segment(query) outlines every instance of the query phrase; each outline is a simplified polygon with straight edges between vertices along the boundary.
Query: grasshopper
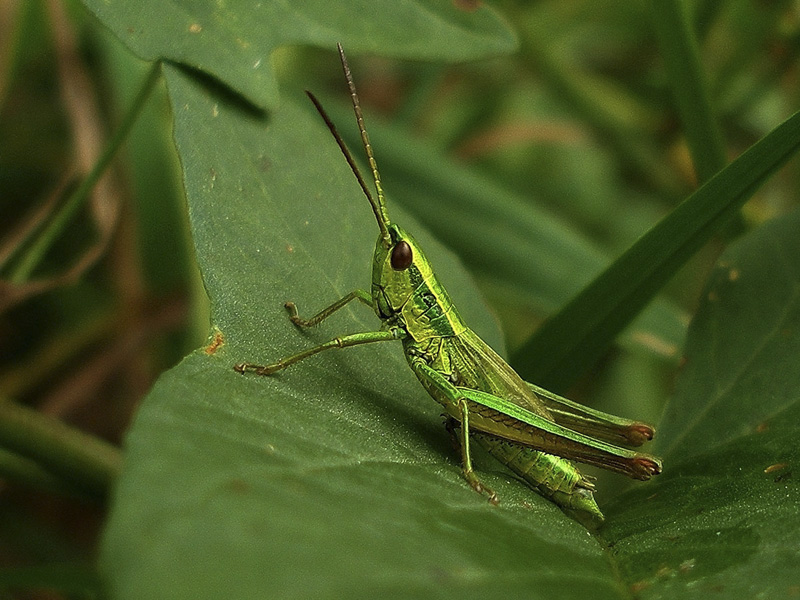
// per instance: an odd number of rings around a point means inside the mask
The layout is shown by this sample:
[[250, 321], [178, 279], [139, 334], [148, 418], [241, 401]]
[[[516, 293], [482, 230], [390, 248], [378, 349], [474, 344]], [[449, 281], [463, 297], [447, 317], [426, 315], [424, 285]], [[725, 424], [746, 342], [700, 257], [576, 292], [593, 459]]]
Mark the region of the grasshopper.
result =
[[292, 301], [285, 304], [291, 322], [302, 328], [313, 327], [355, 299], [373, 309], [382, 323], [381, 330], [341, 336], [268, 365], [241, 363], [234, 366], [236, 372], [267, 376], [325, 350], [382, 342], [401, 341], [408, 364], [429, 395], [443, 407], [448, 428], [460, 447], [463, 476], [472, 488], [496, 504], [498, 494], [481, 482], [473, 470], [470, 445], [473, 440], [544, 496], [581, 522], [599, 525], [604, 518], [593, 497], [594, 486], [570, 461], [580, 461], [645, 481], [662, 470], [659, 459], [618, 446], [638, 446], [653, 438], [653, 427], [593, 410], [526, 382], [464, 322], [416, 240], [388, 217], [378, 168], [370, 144], [352, 75], [343, 48], [337, 46], [366, 156], [371, 170], [376, 193], [372, 194], [342, 138], [314, 94], [306, 92], [332, 134], [371, 205], [380, 231], [373, 258], [371, 291], [355, 290], [308, 319], [302, 319]]

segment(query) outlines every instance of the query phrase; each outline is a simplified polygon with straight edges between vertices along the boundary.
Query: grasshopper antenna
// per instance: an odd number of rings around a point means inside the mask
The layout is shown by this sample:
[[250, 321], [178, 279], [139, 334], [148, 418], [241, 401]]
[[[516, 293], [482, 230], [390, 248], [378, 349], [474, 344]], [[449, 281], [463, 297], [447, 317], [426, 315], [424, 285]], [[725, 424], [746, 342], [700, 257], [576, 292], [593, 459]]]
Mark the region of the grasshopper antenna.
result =
[[389, 222], [385, 207], [385, 196], [382, 188], [380, 176], [365, 126], [358, 96], [347, 59], [341, 43], [337, 43], [337, 47], [340, 57], [344, 73], [350, 92], [352, 103], [364, 149], [372, 172], [377, 195], [377, 203], [374, 207], [379, 224], [386, 243], [387, 248], [390, 244], [390, 239], [386, 227]]
[[310, 99], [336, 141], [347, 162], [371, 205], [380, 229], [381, 237], [384, 241], [384, 246], [388, 248], [391, 244], [388, 228], [389, 219], [385, 209], [385, 196], [383, 191], [377, 166], [365, 127], [359, 100], [347, 60], [341, 44], [337, 44], [345, 76], [350, 92], [354, 111], [367, 158], [372, 171], [377, 195], [377, 200], [370, 191], [353, 157], [336, 127], [314, 94], [306, 89], [306, 94]]
[[[378, 216], [377, 206], [375, 200], [368, 187], [353, 157], [336, 127], [324, 109], [319, 101], [312, 92], [307, 90], [305, 92], [312, 102], [333, 136], [364, 193]], [[380, 217], [378, 218], [379, 226], [381, 223]]]

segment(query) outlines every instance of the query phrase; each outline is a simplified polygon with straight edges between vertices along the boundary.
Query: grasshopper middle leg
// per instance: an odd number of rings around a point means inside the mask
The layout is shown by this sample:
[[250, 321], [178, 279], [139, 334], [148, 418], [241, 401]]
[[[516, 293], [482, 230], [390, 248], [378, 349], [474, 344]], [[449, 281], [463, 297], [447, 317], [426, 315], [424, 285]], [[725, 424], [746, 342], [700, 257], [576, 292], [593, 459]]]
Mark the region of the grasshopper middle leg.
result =
[[[487, 494], [489, 502], [496, 505], [499, 501], [497, 494], [490, 488], [481, 482], [475, 473], [471, 460], [469, 431], [469, 413], [467, 400], [445, 377], [422, 361], [416, 363], [413, 367], [419, 378], [428, 384], [426, 388], [430, 391], [431, 395], [449, 410], [453, 410], [458, 414], [449, 416], [459, 421], [459, 431], [457, 435], [462, 459], [462, 473], [465, 479], [476, 492], [483, 494]], [[451, 427], [447, 428], [454, 433]]]
[[289, 313], [290, 320], [296, 325], [300, 327], [313, 327], [350, 302], [355, 299], [368, 306], [373, 308], [373, 301], [370, 295], [364, 290], [356, 289], [331, 305], [325, 308], [315, 315], [307, 320], [300, 317], [296, 306], [293, 302], [286, 302], [284, 306]]

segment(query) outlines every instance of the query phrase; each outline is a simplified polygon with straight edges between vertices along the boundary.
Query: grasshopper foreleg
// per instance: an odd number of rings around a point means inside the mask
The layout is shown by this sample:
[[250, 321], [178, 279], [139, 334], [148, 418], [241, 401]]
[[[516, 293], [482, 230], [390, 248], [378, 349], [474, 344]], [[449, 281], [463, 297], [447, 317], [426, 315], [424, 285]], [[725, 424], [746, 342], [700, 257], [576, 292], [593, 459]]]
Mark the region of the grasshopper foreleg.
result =
[[[471, 460], [469, 431], [469, 413], [467, 401], [454, 385], [447, 380], [443, 375], [422, 361], [418, 361], [412, 366], [415, 371], [433, 397], [443, 405], [449, 414], [447, 428], [458, 439], [462, 461], [462, 474], [473, 489], [479, 493], [488, 495], [489, 502], [496, 505], [499, 501], [497, 494], [490, 488], [481, 482], [474, 471]], [[458, 434], [455, 433], [452, 420], [459, 421], [459, 429]]]
[[369, 293], [363, 290], [354, 290], [342, 298], [331, 305], [325, 308], [309, 319], [302, 319], [298, 314], [297, 306], [292, 302], [286, 302], [284, 306], [289, 313], [289, 318], [295, 325], [305, 328], [315, 326], [351, 301], [355, 299], [372, 308], [373, 306], [373, 301]]
[[335, 338], [327, 342], [290, 356], [268, 365], [260, 365], [249, 363], [239, 363], [234, 366], [234, 370], [242, 374], [248, 372], [263, 376], [268, 376], [291, 365], [311, 356], [326, 350], [337, 348], [344, 348], [364, 344], [386, 341], [395, 341], [399, 339], [398, 331], [390, 330], [352, 334]]

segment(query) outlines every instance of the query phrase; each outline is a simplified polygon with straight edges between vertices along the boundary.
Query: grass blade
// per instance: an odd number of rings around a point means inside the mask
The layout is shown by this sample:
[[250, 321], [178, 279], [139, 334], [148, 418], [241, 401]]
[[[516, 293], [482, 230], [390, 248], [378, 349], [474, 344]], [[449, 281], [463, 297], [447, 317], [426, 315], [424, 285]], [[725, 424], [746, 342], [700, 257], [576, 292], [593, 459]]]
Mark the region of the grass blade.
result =
[[705, 244], [750, 197], [766, 179], [795, 153], [800, 145], [800, 113], [796, 113], [751, 147], [694, 193], [634, 244], [624, 254], [537, 331], [535, 335], [512, 356], [513, 363], [522, 376], [544, 387], [558, 391], [571, 383], [597, 360], [616, 337], [692, 255]]

